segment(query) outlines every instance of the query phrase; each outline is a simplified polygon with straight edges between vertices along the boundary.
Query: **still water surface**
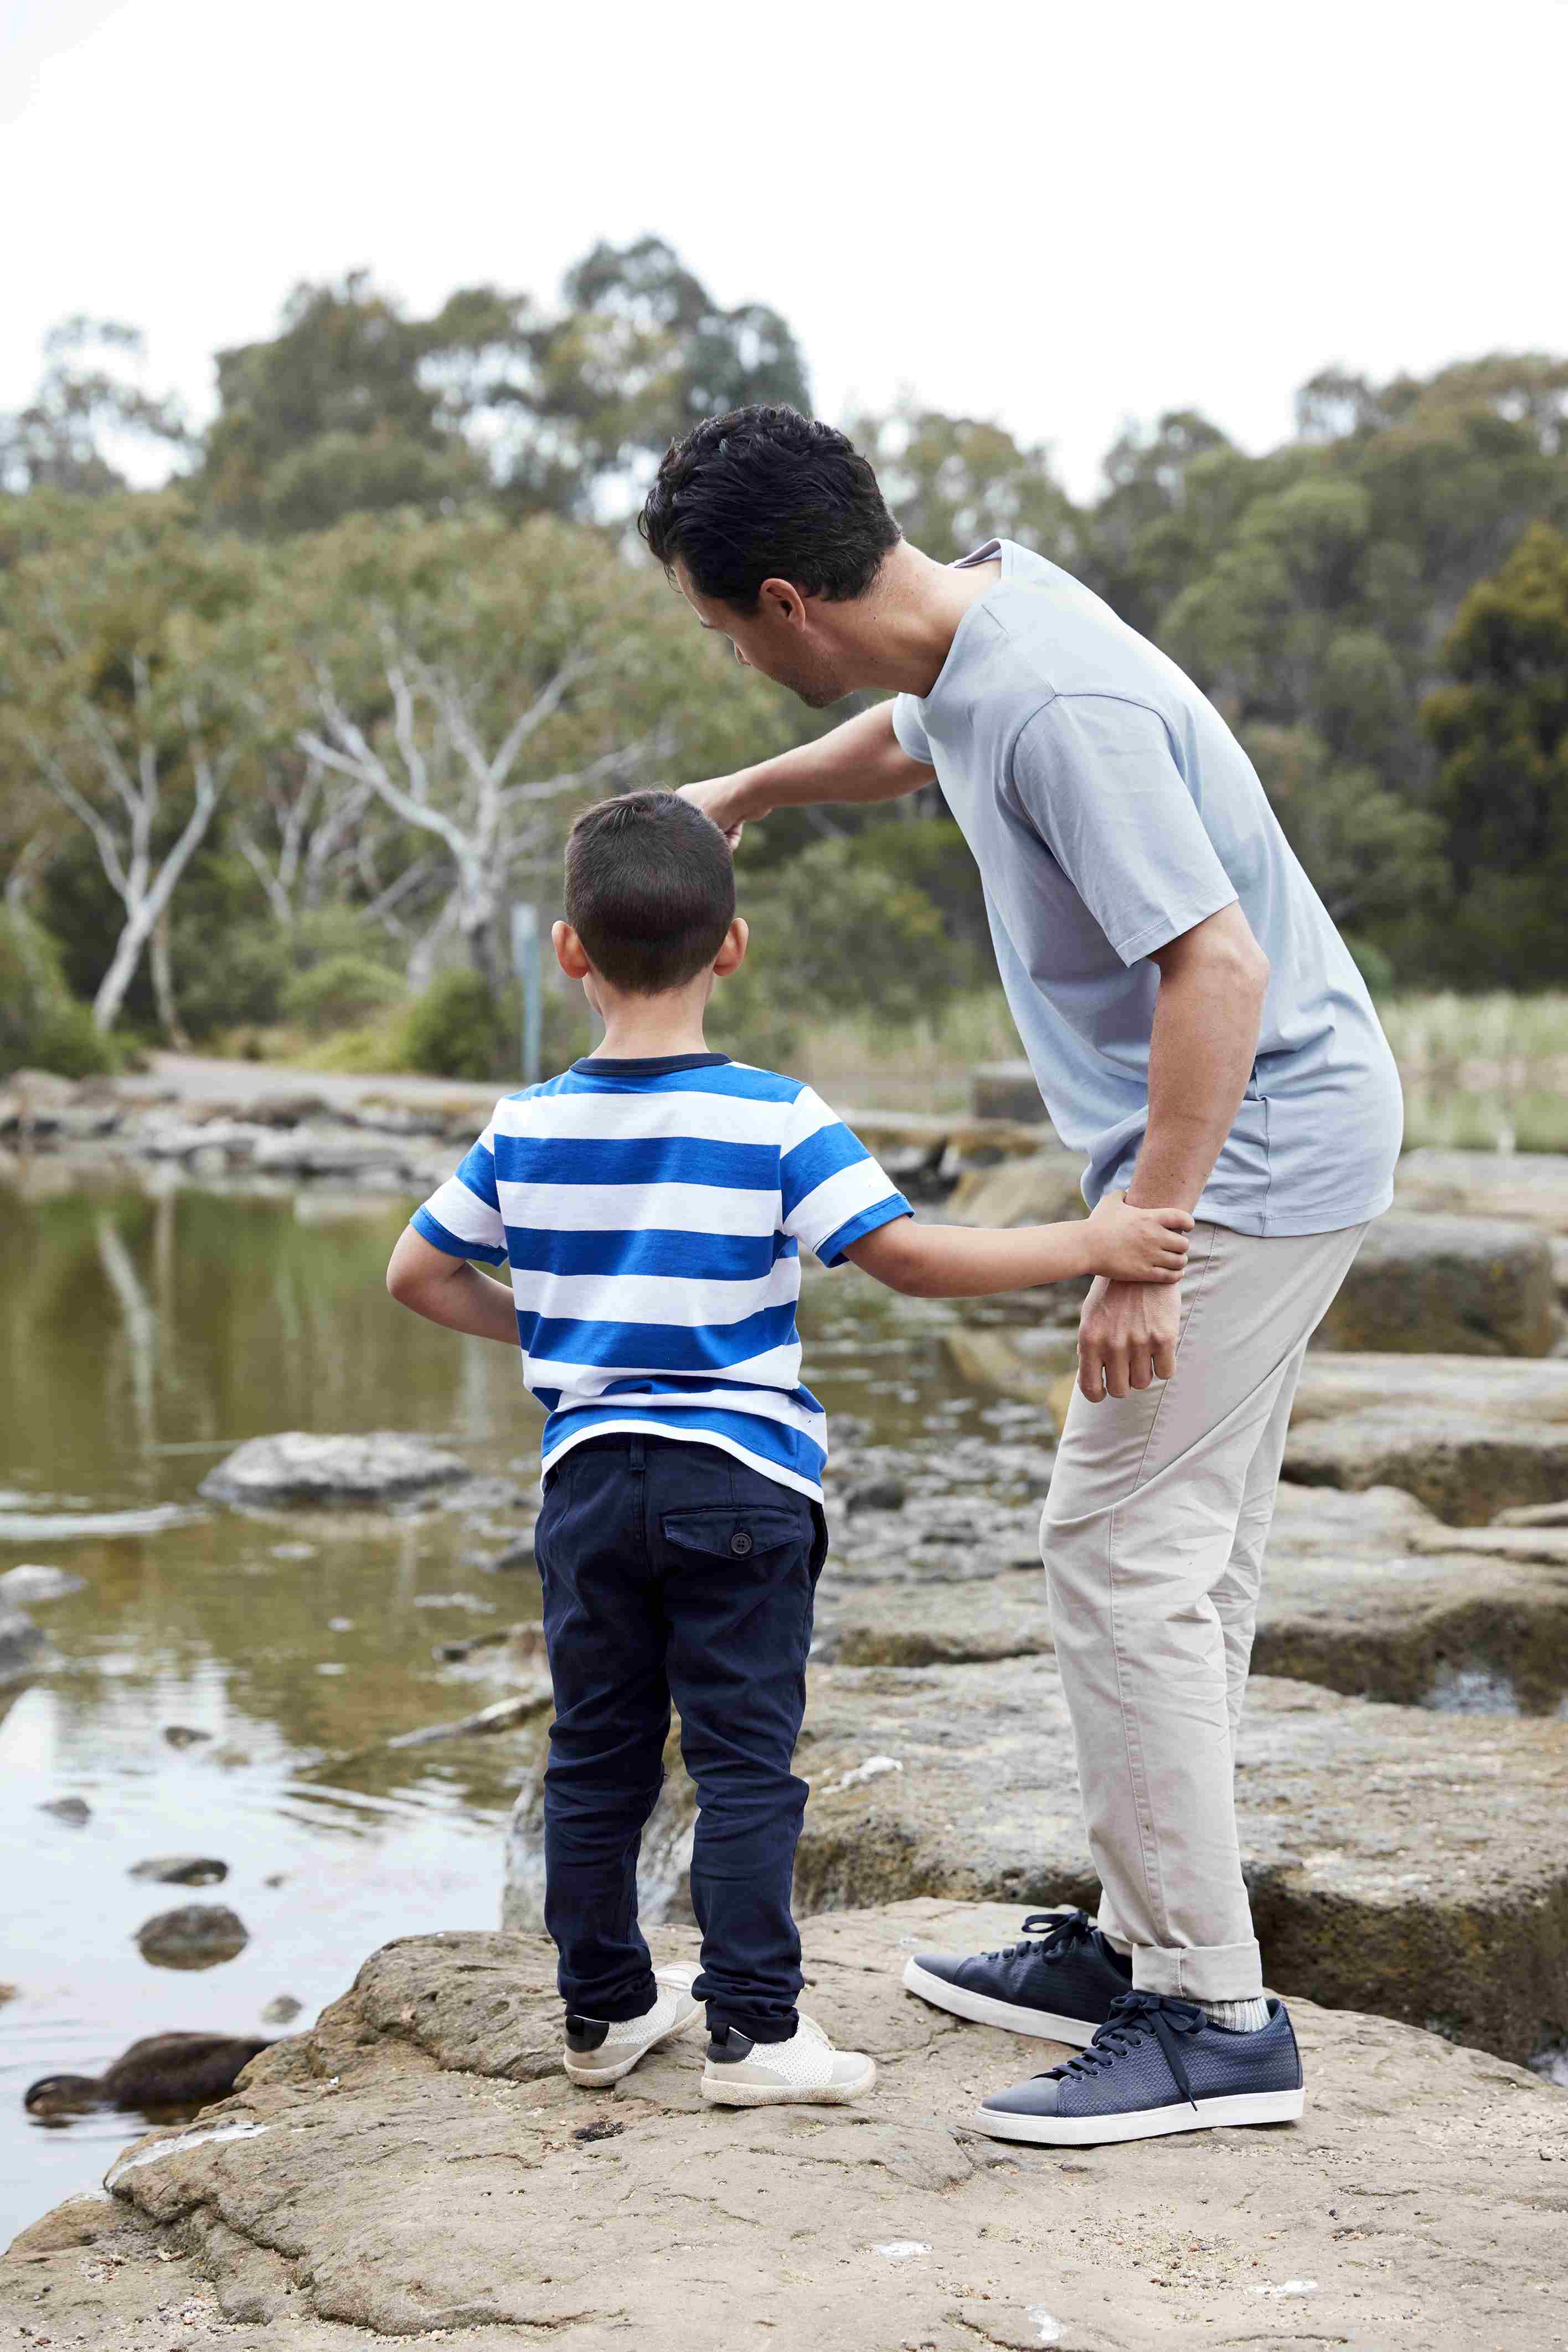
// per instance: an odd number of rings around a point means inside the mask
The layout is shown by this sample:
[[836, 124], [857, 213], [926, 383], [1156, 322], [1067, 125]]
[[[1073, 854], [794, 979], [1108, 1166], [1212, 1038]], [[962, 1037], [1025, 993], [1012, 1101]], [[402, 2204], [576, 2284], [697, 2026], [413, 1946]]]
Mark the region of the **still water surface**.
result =
[[[38, 1560], [81, 1576], [81, 1591], [27, 1611], [48, 1635], [58, 1663], [27, 1685], [0, 1691], [0, 1986], [16, 1991], [0, 2008], [0, 2243], [61, 2198], [90, 2189], [141, 2120], [110, 2113], [46, 2126], [25, 2116], [25, 2087], [46, 2072], [94, 2074], [140, 2035], [180, 2028], [263, 2034], [262, 2010], [282, 1994], [302, 2004], [295, 2031], [345, 1989], [367, 1953], [394, 1935], [498, 1923], [505, 1817], [536, 1733], [461, 1741], [432, 1750], [378, 1751], [387, 1736], [463, 1714], [500, 1694], [483, 1660], [440, 1664], [434, 1644], [538, 1613], [532, 1571], [496, 1573], [489, 1564], [526, 1518], [499, 1496], [479, 1520], [443, 1508], [403, 1517], [235, 1514], [197, 1503], [199, 1481], [234, 1444], [275, 1430], [414, 1429], [452, 1442], [481, 1472], [532, 1488], [539, 1419], [508, 1352], [437, 1331], [391, 1305], [381, 1275], [408, 1205], [315, 1192], [268, 1198], [179, 1190], [16, 1193], [0, 1189], [9, 1239], [0, 1319], [0, 1570]], [[801, 1318], [808, 1377], [831, 1412], [852, 1412], [885, 1443], [930, 1444], [981, 1425], [992, 1400], [963, 1391], [942, 1347], [943, 1310], [894, 1299], [849, 1269], [808, 1280]], [[250, 1931], [240, 1957], [203, 1972], [170, 1972], [141, 1959], [134, 1931], [159, 1910], [223, 1901]], [[190, 1517], [154, 1534], [58, 1536], [51, 1520], [183, 1505]], [[128, 1876], [138, 1861], [169, 1853], [213, 1855], [229, 1865], [222, 1886], [152, 1885]], [[68, 1796], [86, 1801], [91, 1817], [75, 1827], [38, 1809]], [[164, 1735], [181, 1726], [208, 1737], [179, 1748]]]

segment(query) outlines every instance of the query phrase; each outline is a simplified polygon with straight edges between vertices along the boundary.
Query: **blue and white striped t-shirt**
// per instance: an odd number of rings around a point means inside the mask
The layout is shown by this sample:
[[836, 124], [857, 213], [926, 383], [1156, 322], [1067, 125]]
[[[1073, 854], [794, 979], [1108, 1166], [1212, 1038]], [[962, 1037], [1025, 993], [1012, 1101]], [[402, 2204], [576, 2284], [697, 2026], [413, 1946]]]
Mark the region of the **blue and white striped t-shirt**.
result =
[[909, 1203], [853, 1134], [804, 1083], [710, 1054], [639, 1060], [584, 1059], [553, 1080], [502, 1098], [481, 1139], [411, 1222], [426, 1242], [456, 1256], [510, 1265], [526, 1384], [548, 1410], [542, 1447], [545, 1471], [584, 1439], [614, 1432], [638, 1432], [716, 1445], [784, 1486], [820, 1499], [826, 1415], [802, 1381], [795, 1318], [802, 1244], [831, 1266], [863, 1235], [910, 1212]]

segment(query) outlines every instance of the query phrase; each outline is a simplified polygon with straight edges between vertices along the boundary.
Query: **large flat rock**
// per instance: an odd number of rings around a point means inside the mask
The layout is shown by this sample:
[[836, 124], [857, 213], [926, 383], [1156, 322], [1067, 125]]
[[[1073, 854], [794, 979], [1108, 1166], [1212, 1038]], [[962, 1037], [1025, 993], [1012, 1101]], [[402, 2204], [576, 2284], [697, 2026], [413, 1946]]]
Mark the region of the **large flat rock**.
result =
[[[1269, 1547], [1253, 1663], [1257, 1672], [1312, 1681], [1349, 1694], [1413, 1703], [1552, 1713], [1568, 1694], [1568, 1527], [1452, 1529], [1401, 1488], [1349, 1491], [1282, 1486]], [[915, 1522], [908, 1557], [919, 1564], [914, 1579], [841, 1580], [832, 1560], [819, 1590], [816, 1654], [826, 1663], [921, 1666], [1050, 1653], [1052, 1645], [1045, 1579], [1023, 1542], [987, 1551], [997, 1571], [981, 1579], [968, 1547], [946, 1554], [939, 1532]], [[939, 1573], [949, 1558], [956, 1573]]]
[[1539, 1357], [1548, 1354], [1555, 1336], [1555, 1289], [1551, 1243], [1546, 1234], [1532, 1224], [1488, 1217], [1401, 1213], [1373, 1223], [1312, 1343], [1320, 1349]]
[[1461, 1216], [1488, 1216], [1526, 1222], [1552, 1234], [1568, 1236], [1568, 1155], [1546, 1153], [1493, 1153], [1423, 1147], [1403, 1156], [1396, 1173], [1396, 1204], [1400, 1210], [1436, 1211]]
[[1405, 1487], [1453, 1526], [1482, 1526], [1505, 1507], [1549, 1503], [1568, 1494], [1568, 1360], [1484, 1360], [1460, 1355], [1361, 1354], [1309, 1356], [1297, 1397], [1284, 1461], [1285, 1476], [1307, 1484], [1356, 1489], [1386, 1483]]
[[290, 1432], [248, 1440], [226, 1456], [203, 1481], [197, 1492], [205, 1499], [267, 1508], [308, 1507], [351, 1507], [401, 1500], [470, 1478], [470, 1467], [462, 1458], [416, 1434], [387, 1431], [348, 1435]]
[[[150, 2135], [110, 2169], [114, 2201], [76, 2200], [24, 2232], [0, 2267], [0, 2309], [57, 2346], [163, 2348], [220, 2337], [247, 2352], [352, 2352], [442, 2332], [481, 2349], [552, 2344], [568, 2352], [730, 2352], [756, 2339], [791, 2352], [969, 2352], [1055, 2344], [1065, 2352], [1142, 2352], [1145, 2347], [1343, 2344], [1365, 2352], [1451, 2352], [1459, 2345], [1531, 2352], [1562, 2339], [1561, 2231], [1568, 2193], [1568, 2097], [1520, 2069], [1394, 2022], [1292, 2004], [1310, 2084], [1301, 2124], [1089, 2150], [1040, 2151], [985, 2141], [965, 2128], [977, 2097], [1066, 2053], [945, 2017], [901, 1993], [898, 1974], [910, 1948], [976, 1948], [1016, 1934], [1016, 1908], [920, 1901], [805, 1922], [806, 2003], [842, 2043], [872, 2051], [881, 2074], [870, 2100], [850, 2110], [710, 2111], [699, 2101], [700, 2035], [657, 2053], [609, 2095], [579, 2092], [561, 2075], [552, 1954], [542, 1938], [475, 1934], [413, 1937], [377, 1953], [311, 2032], [254, 2063], [241, 2093], [183, 2132]], [[667, 1929], [654, 1937], [659, 1957], [692, 1954], [695, 1938]]]

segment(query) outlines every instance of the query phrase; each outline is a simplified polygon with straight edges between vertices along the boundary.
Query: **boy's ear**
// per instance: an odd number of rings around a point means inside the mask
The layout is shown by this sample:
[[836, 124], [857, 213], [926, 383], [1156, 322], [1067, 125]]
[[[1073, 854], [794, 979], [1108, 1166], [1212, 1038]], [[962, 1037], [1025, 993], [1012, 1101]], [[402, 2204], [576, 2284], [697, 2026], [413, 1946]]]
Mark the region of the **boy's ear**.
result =
[[743, 918], [736, 917], [731, 922], [712, 968], [715, 977], [723, 978], [733, 974], [744, 959], [749, 945], [749, 926]]
[[571, 980], [581, 982], [588, 976], [591, 967], [578, 935], [567, 922], [558, 919], [552, 925], [552, 940], [558, 963], [563, 973]]

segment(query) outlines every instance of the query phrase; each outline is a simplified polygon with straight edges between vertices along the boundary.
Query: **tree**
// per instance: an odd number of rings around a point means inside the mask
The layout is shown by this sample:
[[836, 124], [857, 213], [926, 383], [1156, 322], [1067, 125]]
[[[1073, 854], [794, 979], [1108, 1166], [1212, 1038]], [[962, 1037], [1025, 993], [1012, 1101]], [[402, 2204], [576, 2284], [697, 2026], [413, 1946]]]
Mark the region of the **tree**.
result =
[[[680, 603], [651, 565], [629, 565], [602, 536], [547, 517], [513, 526], [492, 513], [434, 520], [353, 519], [269, 566], [265, 601], [227, 646], [229, 667], [262, 678], [275, 719], [288, 714], [301, 794], [328, 782], [353, 810], [345, 832], [363, 835], [372, 808], [390, 825], [392, 855], [367, 912], [384, 914], [390, 902], [427, 919], [412, 947], [413, 977], [425, 977], [448, 935], [492, 989], [501, 978], [501, 916], [511, 891], [552, 862], [572, 806], [592, 794], [735, 763], [756, 731]], [[267, 667], [253, 658], [258, 639], [273, 648]]]
[[163, 925], [174, 890], [206, 833], [241, 749], [236, 710], [209, 659], [214, 625], [247, 592], [247, 568], [234, 550], [199, 537], [192, 511], [177, 493], [106, 499], [93, 511], [96, 528], [55, 549], [27, 555], [9, 572], [6, 626], [0, 634], [0, 712], [12, 754], [26, 774], [87, 833], [123, 915], [119, 935], [94, 998], [93, 1017], [100, 1032], [112, 1026], [149, 944], [161, 1016], [170, 1035], [179, 1034]]
[[1381, 941], [1418, 906], [1430, 911], [1447, 898], [1447, 876], [1442, 855], [1442, 827], [1431, 813], [1379, 786], [1372, 769], [1336, 760], [1331, 747], [1309, 729], [1258, 726], [1246, 731], [1245, 745], [1289, 840], [1335, 922], [1357, 935]]
[[940, 562], [952, 562], [992, 536], [1010, 538], [1065, 564], [1073, 562], [1081, 540], [1072, 502], [1049, 472], [1048, 450], [1043, 446], [1021, 447], [1000, 425], [906, 405], [889, 420], [855, 419], [850, 436], [876, 467], [885, 497], [908, 539]]
[[1542, 522], [1528, 530], [1494, 578], [1478, 583], [1464, 600], [1444, 651], [1454, 682], [1436, 691], [1423, 707], [1423, 724], [1441, 760], [1436, 788], [1462, 929], [1474, 945], [1483, 940], [1499, 977], [1532, 989], [1568, 978], [1563, 909], [1568, 899], [1568, 537]]
[[16, 494], [47, 488], [95, 496], [124, 488], [124, 476], [112, 460], [111, 450], [152, 442], [175, 459], [188, 455], [193, 446], [183, 415], [173, 396], [153, 396], [124, 374], [126, 363], [141, 361], [144, 345], [140, 331], [126, 325], [75, 316], [59, 324], [45, 340], [45, 373], [30, 403], [16, 415], [0, 416], [0, 488]]

